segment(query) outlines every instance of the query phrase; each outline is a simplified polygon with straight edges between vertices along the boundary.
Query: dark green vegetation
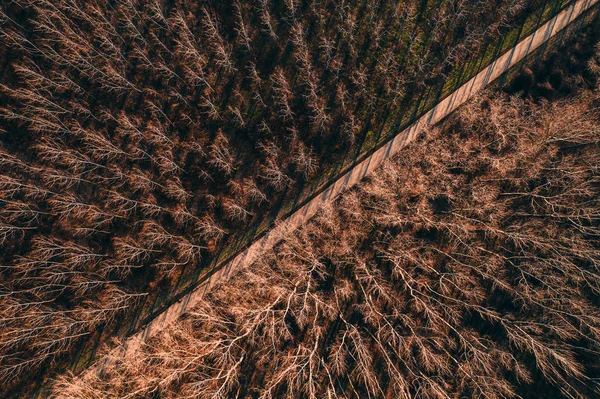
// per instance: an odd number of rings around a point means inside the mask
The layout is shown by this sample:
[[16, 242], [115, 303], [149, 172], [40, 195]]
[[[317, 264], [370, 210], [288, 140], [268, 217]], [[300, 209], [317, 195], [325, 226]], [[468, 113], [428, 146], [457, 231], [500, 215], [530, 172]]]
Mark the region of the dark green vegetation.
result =
[[189, 312], [184, 319], [154, 338], [142, 349], [105, 370], [105, 375], [62, 379], [55, 392], [68, 399], [116, 397], [141, 398], [515, 398], [597, 398], [600, 391], [600, 48], [581, 36], [572, 53], [552, 54], [544, 66], [526, 70], [508, 86], [516, 94], [490, 94], [470, 103], [380, 171], [288, 237], [254, 265], [213, 291], [204, 303]]
[[57, 369], [86, 363], [98, 342], [130, 333], [178, 292], [188, 288], [209, 265], [226, 258], [316, 190], [329, 177], [398, 130], [562, 7], [564, 1], [323, 1], [150, 1], [16, 0], [0, 5], [0, 267], [0, 392], [24, 393], [24, 379], [40, 381]]

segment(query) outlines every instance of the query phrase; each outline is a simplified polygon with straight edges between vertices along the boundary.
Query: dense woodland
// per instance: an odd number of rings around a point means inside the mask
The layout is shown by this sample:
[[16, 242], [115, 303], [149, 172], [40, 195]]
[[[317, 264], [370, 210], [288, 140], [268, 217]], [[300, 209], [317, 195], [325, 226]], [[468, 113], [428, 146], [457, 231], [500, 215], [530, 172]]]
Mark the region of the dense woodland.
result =
[[[61, 379], [54, 392], [61, 398], [324, 398], [594, 398], [600, 395], [600, 80], [600, 45], [595, 45], [595, 56], [584, 62], [568, 54], [550, 56], [550, 61], [535, 71], [527, 69], [506, 89], [516, 94], [491, 92], [459, 109], [443, 126], [434, 128], [360, 186], [348, 192], [308, 224], [286, 236], [283, 242], [248, 269], [212, 291], [207, 300], [130, 357], [117, 361], [99, 377], [93, 373]], [[576, 43], [572, 52], [585, 55], [594, 47], [588, 43]]]
[[329, 173], [328, 167], [377, 124], [379, 130], [393, 128], [392, 111], [408, 107], [416, 95], [432, 87], [522, 23], [527, 16], [547, 2], [535, 0], [470, 1], [314, 0], [199, 1], [127, 0], [11, 0], [0, 3], [0, 387], [0, 392], [17, 389], [26, 377], [48, 373], [68, 362], [76, 344], [104, 330], [115, 318], [126, 331], [134, 315], [149, 293], [170, 293], [185, 271], [195, 270], [225, 247], [231, 236], [272, 215], [311, 178]]

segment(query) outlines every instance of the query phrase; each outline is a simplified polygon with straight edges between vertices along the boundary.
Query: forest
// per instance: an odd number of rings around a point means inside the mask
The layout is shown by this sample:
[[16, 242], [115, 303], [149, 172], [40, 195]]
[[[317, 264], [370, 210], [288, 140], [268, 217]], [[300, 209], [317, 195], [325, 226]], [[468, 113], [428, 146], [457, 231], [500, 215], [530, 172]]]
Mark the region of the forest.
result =
[[[223, 261], [297, 207], [345, 167], [405, 126], [503, 52], [570, 2], [561, 0], [442, 1], [380, 0], [199, 0], [11, 0], [0, 3], [0, 397], [21, 397], [66, 368], [76, 368], [107, 344], [130, 334], [215, 265]], [[433, 131], [401, 160], [294, 235], [250, 271], [212, 293], [206, 307], [192, 311], [182, 323], [100, 380], [64, 379], [56, 397], [164, 397], [190, 391], [188, 397], [278, 397], [298, 390], [309, 396], [399, 397], [429, 392], [475, 392], [472, 385], [433, 379], [432, 374], [451, 376], [475, 366], [460, 362], [478, 351], [463, 347], [462, 336], [482, 351], [518, 349], [524, 358], [469, 373], [495, 380], [508, 397], [532, 381], [559, 387], [567, 396], [594, 392], [587, 368], [596, 350], [594, 313], [597, 224], [597, 127], [593, 84], [599, 60], [592, 57], [578, 81], [567, 83], [569, 72], [553, 72], [527, 96], [557, 97], [540, 105], [494, 95], [456, 117], [456, 126]], [[448, 354], [445, 369], [417, 370], [395, 350], [377, 349], [377, 339], [388, 344], [412, 331], [427, 350]], [[539, 358], [510, 337], [521, 330], [542, 337], [551, 323], [553, 334], [570, 344], [541, 371], [528, 371]], [[523, 294], [528, 281], [545, 297], [526, 302], [510, 295]], [[394, 258], [394, 245], [406, 245], [410, 236], [412, 261]], [[340, 343], [345, 368], [332, 369], [331, 346]], [[533, 316], [552, 320], [533, 326], [505, 321]], [[479, 204], [466, 194], [476, 177], [481, 182]], [[462, 275], [472, 264], [489, 264], [493, 271]], [[526, 371], [516, 381], [499, 378], [517, 366]], [[564, 127], [544, 127], [559, 108]], [[557, 274], [538, 279], [541, 267], [556, 269]], [[570, 132], [578, 111], [588, 118]], [[539, 241], [523, 238], [541, 226]], [[254, 373], [248, 373], [260, 359], [270, 359]], [[540, 132], [545, 141], [532, 142], [531, 131]], [[420, 357], [417, 345], [401, 349]], [[385, 285], [374, 291], [370, 278]], [[402, 278], [394, 261], [409, 273]], [[490, 338], [485, 329], [502, 332]], [[421, 279], [416, 293], [409, 287]], [[447, 286], [470, 290], [463, 294]], [[454, 345], [440, 339], [452, 336]]]
[[[61, 378], [55, 389], [65, 398], [303, 398], [588, 398], [600, 396], [600, 178], [600, 44], [576, 43], [572, 54], [552, 55], [549, 61], [534, 71], [527, 69], [501, 92], [490, 91], [461, 108], [442, 125], [433, 128], [399, 157], [323, 211], [240, 274], [211, 292], [206, 300], [131, 356], [118, 361], [100, 376], [95, 373]], [[523, 86], [524, 77], [535, 77]]]

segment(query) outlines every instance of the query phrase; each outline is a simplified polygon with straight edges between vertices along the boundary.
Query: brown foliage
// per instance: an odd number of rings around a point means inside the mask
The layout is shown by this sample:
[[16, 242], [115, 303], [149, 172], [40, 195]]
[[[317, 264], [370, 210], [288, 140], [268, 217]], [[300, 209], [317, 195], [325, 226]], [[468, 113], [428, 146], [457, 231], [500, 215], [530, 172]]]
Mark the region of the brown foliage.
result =
[[443, 129], [433, 129], [426, 141], [413, 146], [358, 188], [343, 195], [336, 204], [321, 212], [314, 221], [287, 236], [279, 246], [227, 283], [214, 289], [207, 300], [132, 356], [98, 376], [64, 378], [55, 390], [69, 398], [116, 396], [129, 398], [170, 397], [307, 397], [438, 398], [471, 397], [498, 398], [555, 394], [558, 389], [562, 397], [595, 397], [600, 392], [596, 382], [600, 347], [600, 274], [598, 166], [600, 162], [598, 134], [600, 115], [593, 104], [597, 93], [586, 90], [576, 97], [537, 105], [515, 97], [494, 96], [467, 104]]
[[[182, 273], [196, 274], [202, 260], [224, 249], [231, 250], [232, 232], [247, 233], [240, 226], [257, 226], [274, 213], [272, 208], [300, 196], [304, 181], [328, 174], [351, 143], [359, 143], [369, 124], [387, 121], [375, 114], [376, 110], [411, 102], [404, 88], [437, 76], [442, 67], [462, 67], [465, 58], [507, 31], [513, 16], [522, 17], [543, 1], [447, 2], [421, 8], [412, 1], [236, 1], [96, 0], [13, 0], [0, 3], [0, 299], [0, 354], [0, 397], [9, 389], [21, 396], [27, 381], [37, 382], [68, 363], [78, 345], [101, 330], [103, 340], [121, 326], [109, 323], [119, 315], [122, 326], [145, 318], [137, 307], [123, 313], [136, 297], [148, 291], [152, 304], [162, 285], [176, 287]], [[290, 370], [317, 372], [312, 342], [288, 354]], [[559, 211], [576, 217], [566, 203], [569, 196], [536, 199], [562, 207]], [[224, 380], [231, 385], [240, 375], [225, 374], [207, 385]], [[232, 366], [243, 367], [245, 360], [232, 356]], [[578, 216], [582, 229], [589, 229], [584, 216]], [[575, 145], [590, 145], [580, 136]], [[297, 358], [302, 369], [293, 369]], [[307, 392], [314, 395], [314, 383]]]

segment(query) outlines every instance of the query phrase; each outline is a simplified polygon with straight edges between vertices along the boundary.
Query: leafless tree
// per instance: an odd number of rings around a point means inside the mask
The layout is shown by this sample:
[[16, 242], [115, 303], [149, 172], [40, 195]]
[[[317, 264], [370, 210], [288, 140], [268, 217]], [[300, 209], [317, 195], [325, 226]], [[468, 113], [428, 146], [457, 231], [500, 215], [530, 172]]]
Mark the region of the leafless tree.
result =
[[263, 25], [264, 25], [264, 29], [273, 39], [277, 39], [278, 37], [275, 32], [273, 24], [273, 18], [270, 13], [270, 0], [259, 0], [260, 19]]
[[233, 221], [246, 222], [251, 215], [252, 214], [234, 200], [229, 199], [229, 200], [224, 201], [223, 206], [224, 211], [227, 218]]
[[244, 14], [244, 10], [240, 2], [236, 1], [234, 5], [236, 13], [237, 21], [237, 26], [236, 30], [238, 37], [239, 42], [243, 44], [249, 52], [251, 49], [251, 39], [249, 33], [249, 29], [245, 21]]
[[204, 31], [211, 45], [211, 49], [214, 53], [216, 58], [216, 64], [230, 72], [235, 71], [235, 68], [229, 51], [226, 47], [226, 43], [219, 31], [219, 24], [217, 19], [207, 8], [203, 8], [204, 19], [203, 20]]
[[231, 175], [236, 170], [234, 156], [231, 154], [229, 142], [225, 136], [220, 131], [216, 136], [214, 140], [209, 153], [210, 157], [209, 163], [227, 176]]
[[250, 200], [251, 201], [259, 205], [263, 202], [268, 202], [267, 196], [259, 189], [257, 185], [253, 179], [248, 179], [245, 183], [244, 188]]
[[269, 160], [266, 165], [263, 166], [260, 177], [265, 180], [267, 184], [280, 191], [292, 184], [293, 180], [283, 172], [277, 164], [273, 161]]
[[318, 166], [316, 158], [312, 150], [307, 148], [302, 145], [298, 145], [294, 153], [293, 161], [296, 166], [296, 171], [306, 178], [316, 172]]
[[272, 77], [273, 85], [273, 91], [274, 89], [276, 103], [279, 108], [279, 114], [283, 120], [288, 121], [293, 118], [294, 114], [291, 108], [290, 102], [293, 95], [290, 86], [286, 77], [283, 71], [279, 66], [275, 71]]

